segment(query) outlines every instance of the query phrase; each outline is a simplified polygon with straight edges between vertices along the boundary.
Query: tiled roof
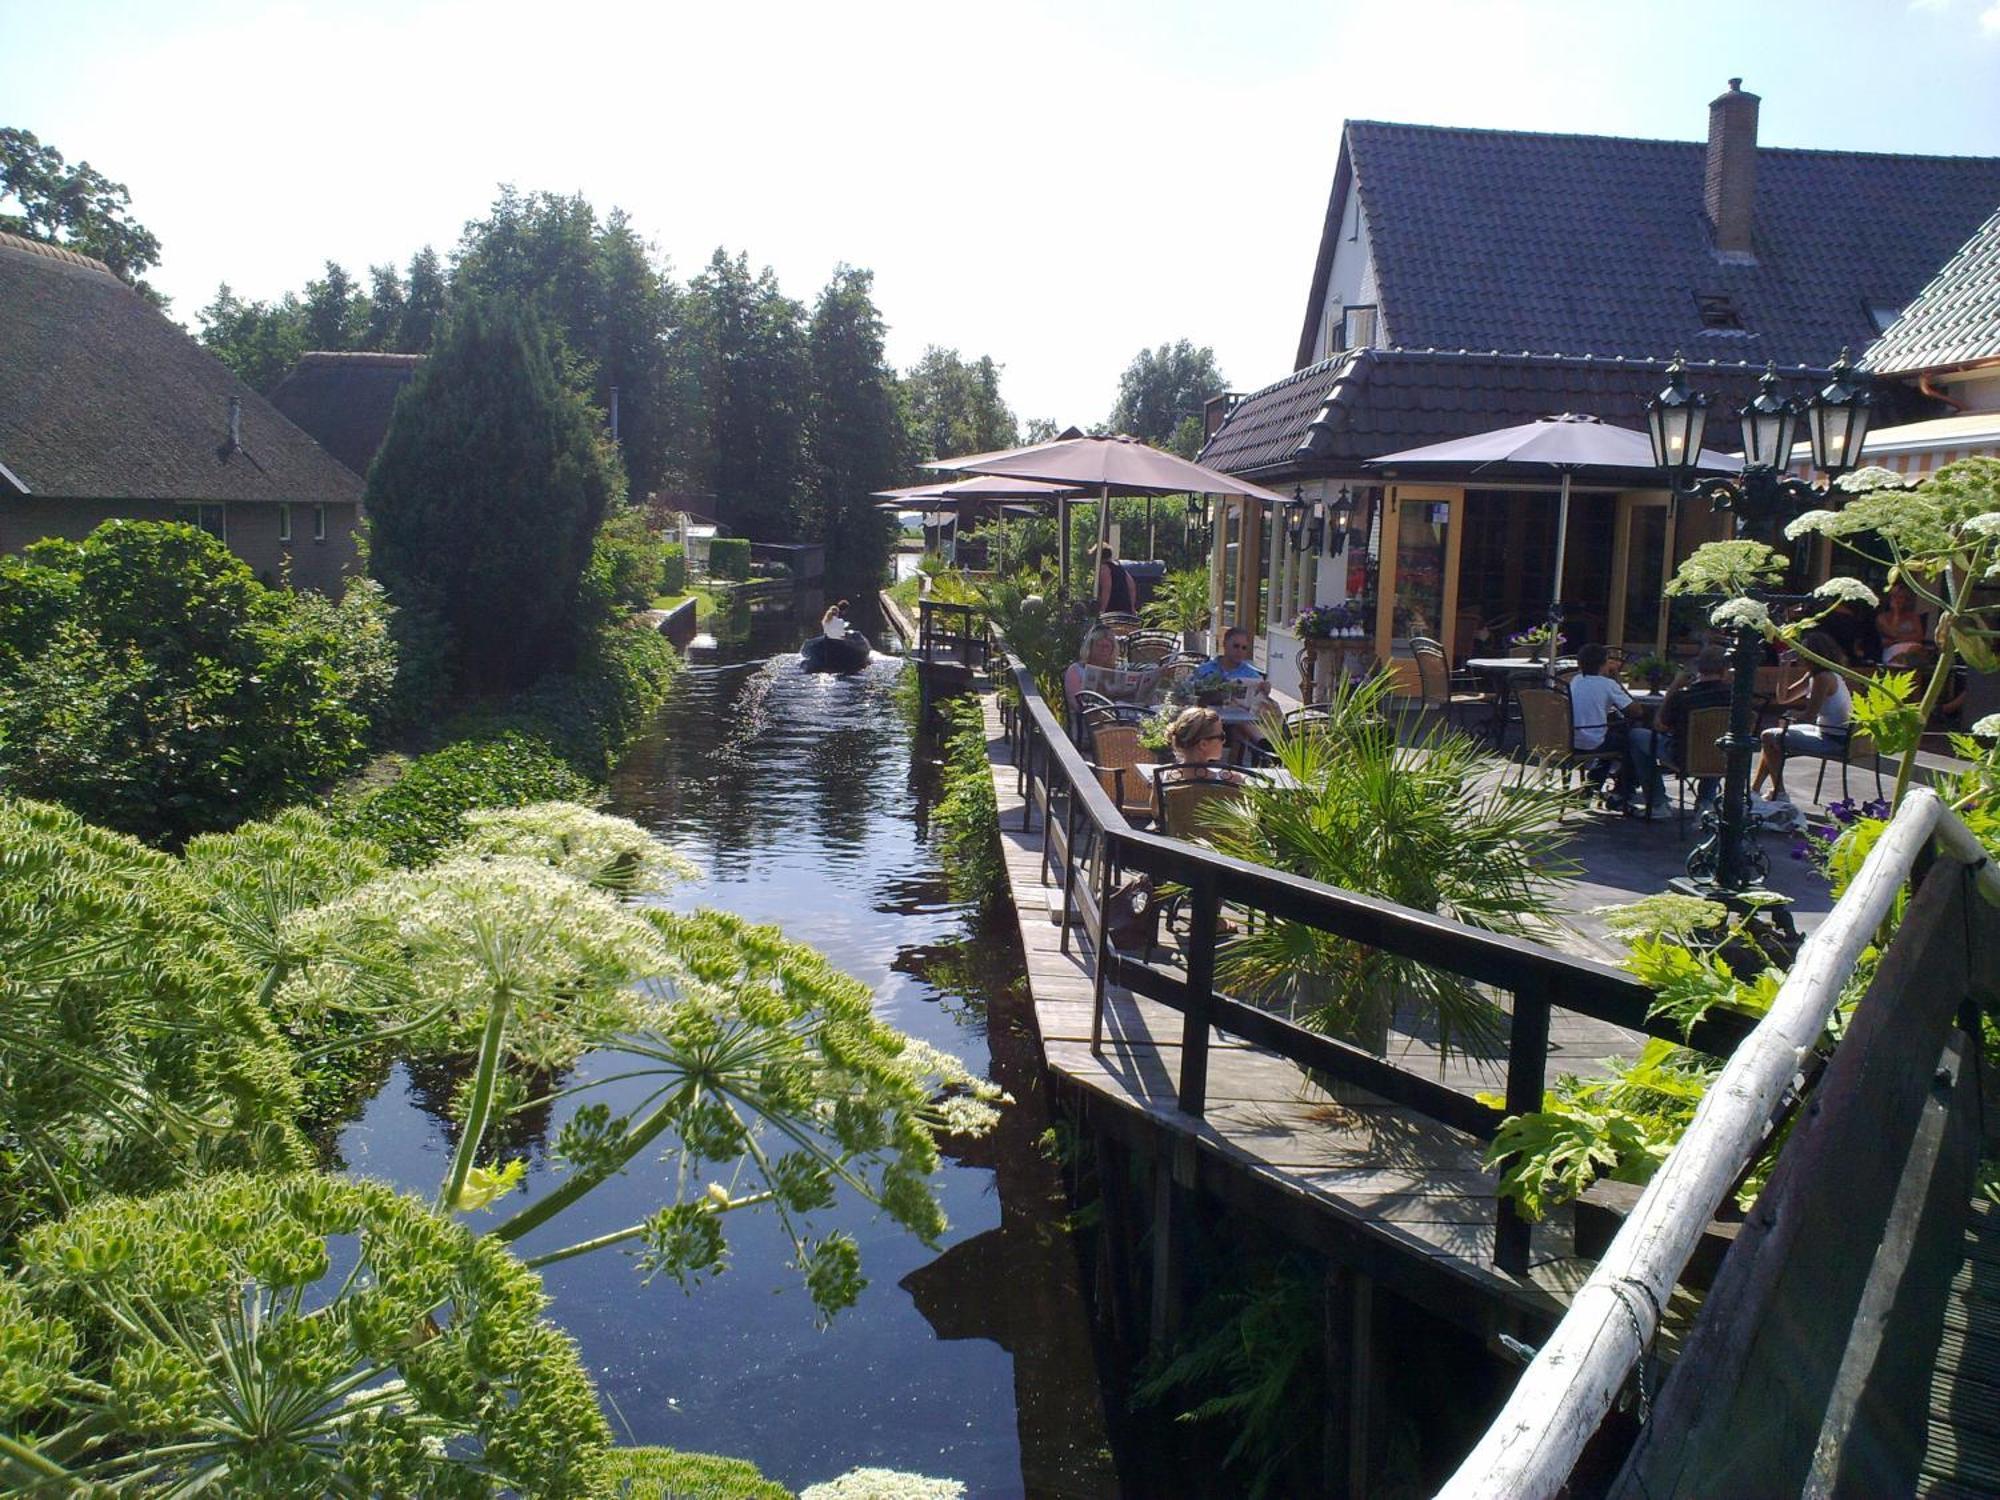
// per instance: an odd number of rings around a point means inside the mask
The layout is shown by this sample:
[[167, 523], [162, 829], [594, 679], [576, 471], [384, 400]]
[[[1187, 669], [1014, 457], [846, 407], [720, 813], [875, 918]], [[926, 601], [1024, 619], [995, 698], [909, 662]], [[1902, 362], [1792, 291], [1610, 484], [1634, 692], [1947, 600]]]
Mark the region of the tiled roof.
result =
[[[31, 242], [0, 235], [0, 466], [33, 496], [82, 499], [358, 501], [362, 482], [242, 382], [185, 332], [95, 261]], [[233, 452], [227, 443], [229, 398], [241, 398], [241, 447]], [[0, 495], [16, 487], [0, 479]]]
[[[2000, 200], [2000, 158], [1930, 157], [1761, 147], [1756, 154], [1753, 264], [1721, 264], [1703, 208], [1706, 144], [1357, 122], [1347, 124], [1335, 189], [1351, 173], [1366, 214], [1378, 281], [1381, 336], [1401, 347], [1494, 348], [1605, 355], [1685, 349], [1690, 358], [1829, 364], [1843, 345], [1860, 351], [1878, 334], [1868, 306], [1906, 304]], [[1331, 257], [1323, 247], [1300, 355], [1310, 358]], [[1742, 328], [1707, 328], [1698, 298], [1726, 297]], [[1329, 207], [1329, 234], [1338, 234], [1338, 202]]]
[[[1354, 467], [1365, 459], [1570, 411], [1639, 430], [1645, 426], [1644, 403], [1665, 384], [1666, 360], [1407, 349], [1364, 349], [1337, 354], [1239, 400], [1204, 448], [1199, 461], [1210, 467], [1271, 483], [1282, 476]], [[1753, 396], [1762, 365], [1689, 360], [1688, 383], [1714, 397], [1710, 448], [1735, 448], [1729, 414]], [[1801, 396], [1825, 378], [1826, 371], [1781, 364], [1779, 372]], [[1895, 420], [1916, 397], [1889, 389], [1878, 421]]]
[[384, 438], [396, 400], [425, 359], [422, 354], [314, 351], [306, 353], [269, 393], [270, 403], [357, 474], [365, 476]]
[[2000, 358], [2000, 210], [1996, 210], [1917, 296], [1865, 356], [1864, 367], [1880, 374], [1910, 373]]

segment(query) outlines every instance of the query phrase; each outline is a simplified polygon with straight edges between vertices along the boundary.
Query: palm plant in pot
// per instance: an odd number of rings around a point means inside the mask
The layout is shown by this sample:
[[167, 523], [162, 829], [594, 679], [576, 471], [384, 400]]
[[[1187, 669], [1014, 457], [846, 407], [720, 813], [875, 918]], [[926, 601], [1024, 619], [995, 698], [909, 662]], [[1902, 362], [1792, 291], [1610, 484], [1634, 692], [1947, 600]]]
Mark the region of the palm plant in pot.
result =
[[[1272, 736], [1271, 749], [1299, 789], [1260, 784], [1209, 810], [1207, 831], [1216, 847], [1227, 854], [1506, 935], [1545, 939], [1552, 933], [1555, 886], [1577, 868], [1564, 854], [1561, 792], [1524, 766], [1497, 778], [1476, 739], [1441, 725], [1403, 745], [1386, 707], [1392, 680], [1378, 677], [1335, 686], [1326, 723]], [[1432, 1038], [1442, 1054], [1488, 1055], [1504, 1039], [1505, 1015], [1482, 987], [1465, 978], [1291, 921], [1275, 920], [1231, 940], [1218, 952], [1217, 974], [1228, 989], [1246, 999], [1298, 1005], [1303, 1023], [1381, 1054], [1393, 1021]]]
[[1153, 596], [1142, 612], [1149, 624], [1180, 632], [1184, 646], [1191, 650], [1199, 649], [1199, 634], [1207, 628], [1211, 612], [1210, 586], [1207, 571], [1200, 569], [1188, 569], [1167, 574], [1154, 589]]

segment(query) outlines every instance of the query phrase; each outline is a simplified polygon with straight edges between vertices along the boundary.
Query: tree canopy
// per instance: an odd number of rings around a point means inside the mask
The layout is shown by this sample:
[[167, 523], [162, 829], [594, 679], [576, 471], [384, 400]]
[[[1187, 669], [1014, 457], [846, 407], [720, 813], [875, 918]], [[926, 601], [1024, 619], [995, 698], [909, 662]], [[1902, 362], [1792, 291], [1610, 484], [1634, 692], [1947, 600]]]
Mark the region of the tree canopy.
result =
[[1110, 430], [1131, 435], [1191, 457], [1190, 447], [1199, 448], [1201, 408], [1207, 398], [1226, 388], [1224, 379], [1216, 364], [1212, 348], [1183, 340], [1140, 351], [1120, 377], [1118, 396], [1109, 418]]
[[[160, 264], [161, 246], [157, 237], [129, 215], [130, 193], [124, 184], [111, 181], [85, 161], [70, 165], [58, 150], [24, 129], [0, 126], [0, 231], [59, 245], [100, 260], [156, 304], [163, 300], [142, 280], [145, 272]], [[11, 202], [19, 212], [4, 211]]]
[[519, 688], [572, 658], [579, 640], [578, 591], [605, 510], [623, 494], [623, 478], [595, 411], [558, 376], [553, 344], [534, 311], [509, 299], [464, 297], [402, 399], [369, 477], [366, 504], [373, 523], [370, 568], [399, 606], [447, 631], [458, 685], [481, 693]]
[[1012, 447], [1020, 440], [1017, 419], [998, 394], [1001, 367], [987, 355], [968, 362], [956, 350], [930, 346], [905, 378], [911, 433], [919, 458], [941, 457]]
[[881, 574], [892, 537], [893, 521], [875, 508], [870, 492], [896, 485], [907, 466], [908, 439], [895, 375], [884, 359], [884, 324], [872, 300], [873, 273], [841, 264], [821, 294], [813, 312], [808, 336], [811, 396], [807, 434], [807, 463], [811, 510], [825, 541], [828, 574], [839, 583], [872, 584]]

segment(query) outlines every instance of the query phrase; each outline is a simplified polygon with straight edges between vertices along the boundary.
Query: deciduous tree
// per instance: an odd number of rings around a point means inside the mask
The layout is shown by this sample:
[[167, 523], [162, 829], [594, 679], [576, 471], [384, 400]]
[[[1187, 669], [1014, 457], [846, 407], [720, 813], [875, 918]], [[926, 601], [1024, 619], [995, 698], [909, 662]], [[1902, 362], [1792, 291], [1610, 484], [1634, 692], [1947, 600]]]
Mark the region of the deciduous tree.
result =
[[1019, 429], [1014, 415], [999, 394], [1000, 366], [987, 356], [968, 362], [956, 350], [930, 346], [905, 378], [912, 437], [919, 458], [949, 456], [1015, 446]]
[[1153, 444], [1181, 451], [1199, 431], [1199, 421], [1192, 428], [1184, 425], [1190, 417], [1198, 419], [1204, 400], [1224, 388], [1225, 382], [1216, 365], [1212, 349], [1182, 340], [1153, 349], [1142, 349], [1120, 377], [1118, 397], [1108, 420], [1112, 431], [1131, 434]]
[[0, 210], [11, 202], [19, 212], [0, 212], [0, 231], [61, 245], [100, 260], [157, 305], [164, 302], [143, 280], [143, 274], [159, 264], [162, 252], [158, 238], [129, 215], [130, 193], [124, 184], [110, 181], [85, 161], [70, 166], [59, 151], [23, 128], [0, 127]]

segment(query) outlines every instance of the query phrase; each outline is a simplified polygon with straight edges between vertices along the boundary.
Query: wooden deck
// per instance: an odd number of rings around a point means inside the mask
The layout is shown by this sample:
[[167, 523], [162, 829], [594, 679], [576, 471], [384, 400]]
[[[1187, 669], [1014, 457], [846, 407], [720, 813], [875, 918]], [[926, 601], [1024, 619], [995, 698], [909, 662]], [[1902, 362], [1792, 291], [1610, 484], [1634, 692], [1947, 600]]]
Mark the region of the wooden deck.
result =
[[[1097, 1124], [1185, 1155], [1179, 1175], [1283, 1215], [1422, 1305], [1487, 1332], [1536, 1330], [1557, 1317], [1591, 1266], [1574, 1254], [1565, 1215], [1535, 1228], [1529, 1273], [1516, 1278], [1493, 1265], [1496, 1211], [1493, 1183], [1477, 1139], [1352, 1085], [1319, 1086], [1295, 1063], [1218, 1032], [1212, 1032], [1205, 1117], [1186, 1115], [1175, 1105], [1183, 1018], [1178, 1011], [1113, 985], [1107, 989], [1103, 1049], [1090, 1048], [1093, 980], [1082, 959], [1084, 937], [1073, 929], [1069, 954], [1060, 950], [1060, 888], [1043, 885], [1039, 816], [1025, 832], [1016, 775], [991, 692], [983, 697], [1005, 857], [1018, 918], [1043, 1052], [1055, 1086]], [[1645, 1037], [1558, 1009], [1552, 1024], [1551, 1070], [1594, 1073], [1602, 1057], [1636, 1051]], [[1392, 1033], [1390, 1057], [1410, 1067], [1427, 1059], [1431, 1075], [1468, 1094], [1504, 1089], [1505, 1053], [1489, 1062], [1455, 1059], [1440, 1071], [1429, 1042]]]
[[2000, 1208], [1982, 1198], [1972, 1204], [1962, 1261], [1952, 1284], [1931, 1387], [1928, 1437], [1917, 1493], [1936, 1497], [1967, 1497], [2000, 1494]]

